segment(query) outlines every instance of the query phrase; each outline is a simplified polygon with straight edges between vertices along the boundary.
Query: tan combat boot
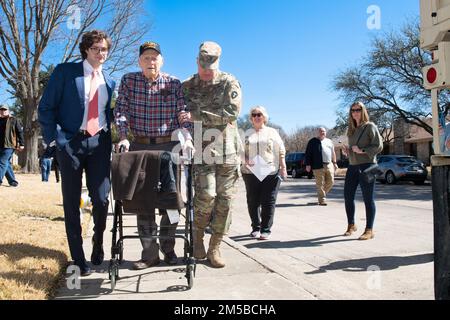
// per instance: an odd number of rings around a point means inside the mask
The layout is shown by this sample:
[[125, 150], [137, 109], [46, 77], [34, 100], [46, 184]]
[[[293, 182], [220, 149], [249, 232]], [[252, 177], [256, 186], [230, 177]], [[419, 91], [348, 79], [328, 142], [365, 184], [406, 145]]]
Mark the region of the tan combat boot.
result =
[[367, 240], [372, 239], [374, 238], [374, 234], [372, 230], [373, 229], [366, 228], [364, 233], [357, 239], [360, 240]]
[[204, 242], [204, 229], [195, 229], [193, 233], [193, 238], [194, 244], [193, 242], [194, 250], [194, 258], [200, 260], [205, 259], [207, 254], [205, 249]]
[[209, 248], [208, 247], [207, 258], [211, 264], [214, 268], [221, 268], [225, 266], [225, 263], [221, 256], [219, 249], [219, 247], [223, 237], [223, 234], [213, 234], [210, 239]]
[[357, 231], [357, 228], [355, 224], [349, 224], [347, 230], [344, 234], [344, 236], [350, 236], [353, 232]]

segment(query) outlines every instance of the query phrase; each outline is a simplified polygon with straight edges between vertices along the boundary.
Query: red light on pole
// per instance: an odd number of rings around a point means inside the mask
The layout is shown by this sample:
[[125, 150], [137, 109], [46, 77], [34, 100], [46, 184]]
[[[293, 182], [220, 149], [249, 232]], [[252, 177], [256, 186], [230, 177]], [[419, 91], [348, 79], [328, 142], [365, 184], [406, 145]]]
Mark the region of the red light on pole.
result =
[[426, 75], [428, 83], [433, 84], [437, 79], [437, 73], [436, 69], [432, 67], [427, 71], [427, 75]]

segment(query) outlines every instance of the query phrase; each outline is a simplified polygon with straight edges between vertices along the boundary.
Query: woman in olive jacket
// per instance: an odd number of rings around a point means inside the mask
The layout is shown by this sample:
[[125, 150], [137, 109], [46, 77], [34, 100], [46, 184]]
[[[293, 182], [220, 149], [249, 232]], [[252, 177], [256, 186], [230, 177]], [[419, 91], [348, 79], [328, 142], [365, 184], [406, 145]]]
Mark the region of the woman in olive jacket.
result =
[[345, 207], [348, 221], [348, 226], [344, 236], [349, 236], [357, 230], [355, 223], [355, 195], [358, 185], [360, 185], [365, 205], [366, 215], [366, 227], [364, 232], [359, 238], [359, 240], [368, 240], [374, 238], [373, 227], [376, 210], [374, 198], [374, 194], [375, 180], [369, 181], [363, 179], [363, 171], [376, 163], [376, 155], [382, 151], [383, 147], [382, 139], [378, 130], [375, 124], [369, 121], [369, 116], [365, 105], [361, 102], [356, 102], [350, 106], [348, 121], [349, 125], [347, 134], [348, 138], [348, 145], [343, 149], [349, 158], [349, 166], [346, 174], [344, 188]]

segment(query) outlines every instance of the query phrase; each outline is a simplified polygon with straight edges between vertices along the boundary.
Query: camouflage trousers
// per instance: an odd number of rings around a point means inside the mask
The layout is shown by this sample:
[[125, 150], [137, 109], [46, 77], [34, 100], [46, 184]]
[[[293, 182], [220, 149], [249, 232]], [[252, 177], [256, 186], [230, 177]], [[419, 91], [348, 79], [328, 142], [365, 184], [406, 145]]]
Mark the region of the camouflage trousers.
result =
[[211, 165], [194, 165], [195, 190], [194, 201], [194, 229], [204, 230], [210, 224], [214, 234], [227, 234], [231, 223], [232, 205], [232, 201], [236, 192], [236, 183], [239, 177], [239, 165], [221, 164], [215, 164]]

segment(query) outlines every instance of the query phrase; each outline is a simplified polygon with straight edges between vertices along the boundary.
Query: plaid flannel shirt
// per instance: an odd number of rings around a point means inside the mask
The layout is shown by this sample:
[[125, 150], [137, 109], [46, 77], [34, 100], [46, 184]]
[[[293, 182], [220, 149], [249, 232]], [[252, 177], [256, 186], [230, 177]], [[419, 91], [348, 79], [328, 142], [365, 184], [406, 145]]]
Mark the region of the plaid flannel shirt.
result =
[[[129, 128], [134, 136], [153, 137], [170, 136], [174, 130], [181, 128], [178, 119], [178, 114], [186, 109], [181, 83], [178, 79], [162, 72], [155, 81], [151, 82], [145, 78], [142, 72], [127, 73], [122, 77], [115, 108], [116, 122], [119, 132], [120, 138], [123, 139], [127, 137]], [[183, 127], [190, 128], [187, 124]]]

